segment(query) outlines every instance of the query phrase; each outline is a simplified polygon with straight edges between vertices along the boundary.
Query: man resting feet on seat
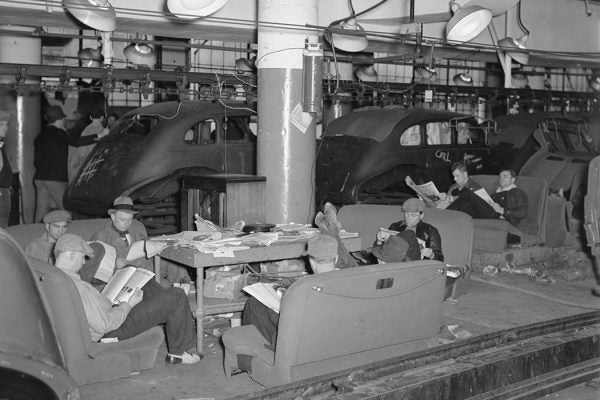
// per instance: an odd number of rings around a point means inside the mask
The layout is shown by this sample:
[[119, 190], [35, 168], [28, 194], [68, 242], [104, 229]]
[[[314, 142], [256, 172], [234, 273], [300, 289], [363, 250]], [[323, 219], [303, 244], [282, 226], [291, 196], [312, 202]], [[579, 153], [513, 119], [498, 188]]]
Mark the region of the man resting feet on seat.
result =
[[143, 290], [136, 290], [128, 302], [123, 302], [113, 307], [112, 302], [101, 294], [90, 284], [82, 280], [78, 274], [85, 262], [86, 258], [93, 255], [93, 250], [84, 239], [77, 235], [65, 234], [58, 239], [55, 246], [56, 266], [65, 272], [73, 281], [81, 297], [93, 341], [97, 342], [102, 338], [117, 338], [121, 340], [133, 337], [159, 324], [165, 324], [168, 351], [167, 362], [171, 364], [195, 364], [201, 359], [196, 350], [196, 337], [193, 318], [187, 296], [184, 291], [178, 288], [163, 288], [151, 281], [154, 284], [144, 286]]

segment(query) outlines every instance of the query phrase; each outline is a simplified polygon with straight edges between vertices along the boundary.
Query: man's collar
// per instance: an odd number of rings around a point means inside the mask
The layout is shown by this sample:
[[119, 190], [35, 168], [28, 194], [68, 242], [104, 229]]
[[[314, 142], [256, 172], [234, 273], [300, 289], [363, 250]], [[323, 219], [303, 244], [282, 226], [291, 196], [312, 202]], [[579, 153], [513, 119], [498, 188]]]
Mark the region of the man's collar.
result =
[[508, 191], [517, 188], [516, 184], [515, 183], [511, 183], [511, 184], [505, 187], [498, 187], [496, 191], [498, 194], [499, 192]]

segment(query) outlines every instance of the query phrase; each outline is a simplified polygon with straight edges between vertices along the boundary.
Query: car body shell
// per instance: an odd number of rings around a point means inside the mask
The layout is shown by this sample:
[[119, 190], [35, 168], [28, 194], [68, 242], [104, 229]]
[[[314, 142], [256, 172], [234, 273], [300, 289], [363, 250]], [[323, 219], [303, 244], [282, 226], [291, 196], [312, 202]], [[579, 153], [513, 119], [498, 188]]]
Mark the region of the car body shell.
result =
[[14, 240], [4, 230], [0, 229], [0, 302], [2, 306], [0, 310], [1, 331], [0, 338], [0, 398], [13, 398], [9, 394], [19, 397], [26, 393], [30, 396], [26, 398], [77, 400], [80, 396], [78, 386], [67, 373], [60, 348], [49, 312], [50, 307], [45, 299], [25, 256]]
[[253, 112], [242, 103], [237, 104], [201, 101], [159, 103], [136, 109], [124, 115], [111, 129], [110, 133], [98, 142], [65, 192], [64, 203], [66, 208], [87, 215], [104, 216], [116, 197], [126, 195], [141, 203], [153, 203], [174, 195], [179, 191], [178, 177], [184, 174], [236, 173], [253, 175], [256, 171], [256, 138], [247, 125]]
[[585, 116], [580, 114], [535, 113], [504, 116], [496, 119], [499, 134], [491, 138], [494, 149], [492, 155], [493, 162], [498, 170], [507, 169], [512, 169], [519, 175], [529, 176], [547, 179], [551, 192], [558, 192], [562, 189], [575, 207], [580, 206], [585, 192], [588, 165], [597, 153], [593, 146], [593, 138], [590, 134], [588, 121]]
[[[335, 204], [374, 203], [399, 203], [408, 197], [414, 197], [415, 193], [403, 182], [408, 174], [418, 184], [432, 180], [440, 190], [446, 190], [452, 182], [450, 167], [456, 160], [465, 162], [472, 173], [489, 173], [485, 163], [491, 149], [486, 142], [487, 133], [473, 116], [442, 110], [389, 108], [358, 111], [345, 115], [330, 122], [319, 143], [316, 168], [317, 204], [329, 201]], [[458, 144], [458, 124], [467, 124], [474, 139], [470, 142]], [[450, 127], [449, 135], [444, 141], [430, 140], [430, 131], [435, 132], [443, 127]], [[415, 135], [414, 140], [408, 144], [403, 138], [407, 132], [415, 132], [415, 126], [419, 126], [419, 136]]]

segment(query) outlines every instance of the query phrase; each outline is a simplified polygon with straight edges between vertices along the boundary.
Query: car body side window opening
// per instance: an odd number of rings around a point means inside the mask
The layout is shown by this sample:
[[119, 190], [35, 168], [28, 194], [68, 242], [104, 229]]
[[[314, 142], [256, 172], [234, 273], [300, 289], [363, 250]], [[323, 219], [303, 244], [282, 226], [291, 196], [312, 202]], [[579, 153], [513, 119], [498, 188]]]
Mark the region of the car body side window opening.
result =
[[215, 119], [208, 119], [199, 122], [187, 129], [184, 135], [184, 143], [191, 145], [201, 145], [214, 144], [216, 139], [217, 125]]
[[426, 129], [427, 145], [451, 144], [451, 135], [450, 124], [446, 121], [440, 121], [438, 122], [430, 122], [426, 124]]
[[413, 125], [404, 131], [400, 137], [400, 144], [403, 146], [419, 146], [421, 143], [421, 125]]

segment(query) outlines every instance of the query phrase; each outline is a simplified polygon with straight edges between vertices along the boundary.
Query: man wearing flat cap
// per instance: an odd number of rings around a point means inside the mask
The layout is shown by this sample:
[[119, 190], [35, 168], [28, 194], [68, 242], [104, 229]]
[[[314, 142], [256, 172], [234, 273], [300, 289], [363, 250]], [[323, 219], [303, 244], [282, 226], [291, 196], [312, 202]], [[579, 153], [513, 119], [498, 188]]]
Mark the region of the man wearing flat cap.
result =
[[46, 108], [45, 115], [48, 124], [34, 140], [34, 165], [36, 170], [34, 176], [34, 182], [36, 189], [36, 203], [35, 220], [39, 222], [50, 209], [64, 209], [62, 199], [68, 181], [68, 146], [80, 146], [92, 144], [99, 139], [101, 135], [93, 135], [82, 137], [71, 136], [64, 130], [64, 121], [66, 116], [59, 105], [50, 105]]
[[11, 208], [11, 188], [13, 177], [12, 170], [7, 156], [4, 139], [7, 133], [10, 118], [10, 114], [0, 110], [0, 227], [5, 228], [7, 227]]
[[[137, 214], [131, 197], [122, 196], [115, 198], [112, 208], [107, 211], [112, 220], [99, 231], [93, 234], [92, 240], [100, 241], [112, 246], [116, 249], [117, 256], [116, 267], [121, 268], [126, 265], [132, 265], [150, 270], [154, 270], [152, 256], [159, 253], [167, 246], [157, 242], [147, 242], [148, 236], [146, 229], [142, 223], [133, 217]], [[161, 261], [161, 282], [165, 286], [169, 286], [173, 283], [186, 283], [191, 281], [185, 268]]]
[[54, 247], [57, 240], [66, 233], [68, 225], [72, 220], [70, 212], [63, 210], [55, 210], [48, 213], [44, 216], [43, 221], [45, 232], [41, 237], [34, 240], [27, 245], [25, 249], [25, 253], [30, 256], [39, 260], [50, 264], [54, 264]]
[[56, 266], [66, 273], [74, 283], [80, 295], [87, 319], [92, 341], [96, 342], [103, 338], [116, 338], [123, 340], [133, 337], [159, 324], [165, 324], [168, 351], [167, 364], [194, 364], [200, 362], [200, 357], [197, 353], [195, 327], [188, 299], [184, 291], [177, 288], [159, 289], [151, 287], [152, 280], [141, 289], [137, 289], [128, 301], [114, 304], [89, 283], [82, 280], [79, 274], [85, 263], [87, 257], [94, 256], [94, 251], [84, 239], [77, 235], [65, 234], [57, 240], [55, 248]]
[[[402, 206], [402, 210], [404, 214], [404, 220], [393, 223], [389, 226], [389, 230], [400, 232], [407, 230], [411, 230], [415, 233], [421, 249], [420, 251], [422, 259], [428, 259], [442, 261], [444, 260], [442, 249], [441, 237], [438, 230], [433, 226], [422, 221], [426, 206], [424, 202], [417, 198], [410, 198], [405, 201]], [[376, 241], [373, 247], [380, 246], [390, 237], [390, 233], [382, 230], [377, 233]]]

